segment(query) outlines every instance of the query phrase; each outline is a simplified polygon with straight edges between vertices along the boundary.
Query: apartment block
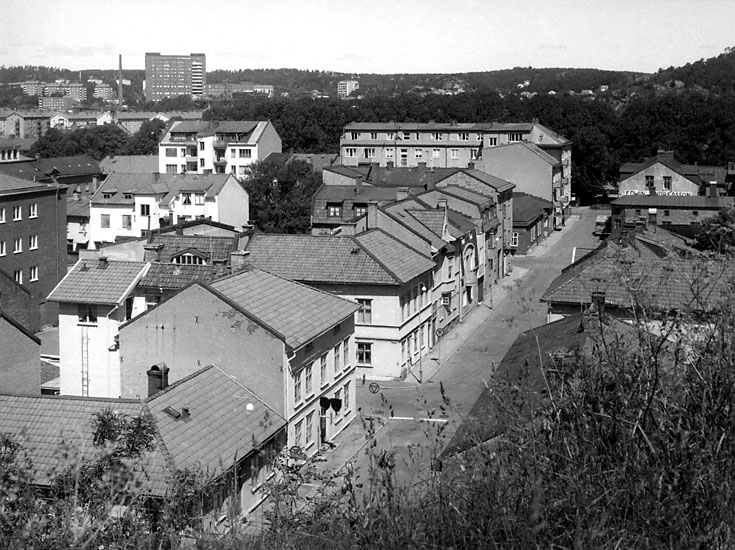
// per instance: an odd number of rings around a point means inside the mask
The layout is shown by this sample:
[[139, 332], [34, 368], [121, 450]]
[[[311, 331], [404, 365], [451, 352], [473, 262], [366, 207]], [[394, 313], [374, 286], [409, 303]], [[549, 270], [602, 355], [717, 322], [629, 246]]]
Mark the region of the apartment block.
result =
[[337, 87], [337, 93], [338, 97], [343, 99], [349, 97], [352, 92], [359, 89], [359, 82], [355, 80], [345, 80], [343, 81], [339, 81]]
[[206, 83], [206, 56], [202, 53], [192, 53], [188, 55], [165, 55], [155, 52], [145, 54], [146, 85], [145, 92], [147, 101], [157, 101], [167, 97], [176, 97], [182, 95], [194, 97], [199, 97], [203, 95]]

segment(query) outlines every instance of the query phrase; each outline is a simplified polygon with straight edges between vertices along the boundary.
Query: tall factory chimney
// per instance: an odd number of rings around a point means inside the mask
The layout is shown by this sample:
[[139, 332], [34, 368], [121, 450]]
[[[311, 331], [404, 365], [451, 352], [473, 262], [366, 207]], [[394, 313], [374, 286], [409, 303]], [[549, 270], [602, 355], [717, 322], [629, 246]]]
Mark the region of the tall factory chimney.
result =
[[115, 123], [118, 123], [118, 119], [117, 114], [122, 109], [123, 103], [123, 98], [122, 65], [122, 56], [123, 55], [119, 54], [119, 64], [118, 87], [118, 96], [117, 109], [115, 112]]

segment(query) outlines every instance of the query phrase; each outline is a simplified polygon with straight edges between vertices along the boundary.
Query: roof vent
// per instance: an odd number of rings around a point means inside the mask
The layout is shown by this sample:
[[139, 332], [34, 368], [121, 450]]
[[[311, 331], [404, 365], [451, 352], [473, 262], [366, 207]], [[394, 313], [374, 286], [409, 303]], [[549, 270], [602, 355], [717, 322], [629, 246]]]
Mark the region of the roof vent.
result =
[[182, 413], [176, 409], [170, 406], [168, 406], [162, 410], [165, 413], [175, 420], [177, 420], [182, 417]]
[[100, 256], [98, 260], [98, 264], [97, 268], [100, 269], [106, 269], [108, 266], [108, 258], [105, 256]]
[[86, 262], [82, 262], [82, 264], [80, 268], [81, 271], [87, 271], [89, 269]]

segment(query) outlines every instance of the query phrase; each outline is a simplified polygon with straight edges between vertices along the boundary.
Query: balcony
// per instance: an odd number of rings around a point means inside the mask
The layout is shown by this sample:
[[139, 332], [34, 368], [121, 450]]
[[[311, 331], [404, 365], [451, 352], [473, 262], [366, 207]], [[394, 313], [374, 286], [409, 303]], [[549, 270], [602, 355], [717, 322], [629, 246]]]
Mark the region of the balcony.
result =
[[215, 165], [226, 165], [227, 163], [227, 158], [225, 157], [215, 157], [214, 162]]

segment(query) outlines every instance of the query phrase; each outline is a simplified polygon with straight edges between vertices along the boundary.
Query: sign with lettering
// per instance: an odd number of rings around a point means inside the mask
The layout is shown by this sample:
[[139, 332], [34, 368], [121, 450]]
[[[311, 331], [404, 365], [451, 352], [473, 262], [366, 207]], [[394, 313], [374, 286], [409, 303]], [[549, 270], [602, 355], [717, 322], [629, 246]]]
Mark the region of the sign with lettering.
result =
[[626, 190], [624, 195], [633, 195], [656, 196], [692, 196], [692, 192], [680, 191], [667, 191], [665, 190], [661, 191], [657, 191], [655, 195], [650, 195], [649, 191], [635, 190]]

